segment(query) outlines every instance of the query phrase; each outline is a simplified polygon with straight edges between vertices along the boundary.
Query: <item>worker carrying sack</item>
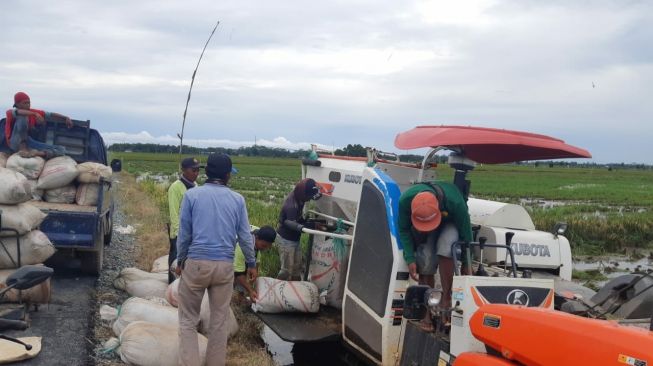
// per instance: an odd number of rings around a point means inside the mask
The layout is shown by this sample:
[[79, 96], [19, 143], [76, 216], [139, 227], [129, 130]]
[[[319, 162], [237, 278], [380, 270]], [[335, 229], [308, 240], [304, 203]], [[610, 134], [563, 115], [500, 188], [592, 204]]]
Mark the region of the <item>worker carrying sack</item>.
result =
[[55, 203], [59, 203], [70, 204], [74, 203], [76, 198], [77, 192], [77, 188], [72, 184], [70, 184], [59, 188], [49, 189], [45, 190], [44, 197], [43, 197], [46, 202]]
[[[28, 203], [21, 203], [17, 205], [0, 205], [0, 210], [2, 213], [2, 229], [12, 229], [18, 231], [18, 235], [23, 235], [37, 228], [47, 215], [34, 206]], [[0, 236], [8, 236], [15, 235], [15, 233], [11, 231], [1, 231]]]
[[[119, 339], [113, 338], [104, 343], [104, 353], [113, 351], [119, 355], [122, 361], [129, 365], [150, 366], [177, 366], [179, 363], [179, 346], [178, 327], [169, 325], [164, 325], [140, 321], [136, 321], [126, 326], [120, 335]], [[205, 364], [206, 351], [208, 340], [204, 335], [198, 333], [198, 338], [200, 361], [201, 366]]]
[[12, 170], [0, 167], [0, 204], [11, 205], [29, 201], [32, 196], [31, 188], [29, 182], [23, 175]]
[[317, 286], [311, 282], [295, 281], [285, 281], [267, 277], [258, 277], [256, 281], [256, 289], [258, 296], [257, 302], [253, 304], [254, 311], [265, 313], [299, 312], [310, 313], [315, 313], [319, 312], [320, 300]]
[[99, 163], [91, 162], [86, 162], [77, 165], [77, 169], [79, 173], [77, 178], [78, 182], [83, 183], [99, 183], [101, 177], [106, 181], [110, 180], [112, 175], [112, 171], [110, 167]]
[[[20, 245], [20, 256], [21, 265], [36, 264], [42, 263], [52, 256], [56, 250], [46, 235], [42, 232], [38, 230], [33, 230], [24, 235], [19, 237]], [[0, 269], [18, 268], [17, 242], [15, 237], [0, 237], [0, 242], [4, 248], [0, 249]]]
[[73, 182], [77, 177], [79, 173], [76, 167], [77, 163], [69, 156], [60, 156], [49, 160], [46, 162], [42, 172], [38, 179], [37, 188], [45, 190], [59, 188], [67, 185]]
[[6, 164], [6, 168], [10, 169], [16, 172], [23, 174], [26, 178], [31, 179], [38, 179], [44, 167], [45, 161], [43, 158], [39, 157], [23, 158], [17, 153], [10, 156], [7, 160]]

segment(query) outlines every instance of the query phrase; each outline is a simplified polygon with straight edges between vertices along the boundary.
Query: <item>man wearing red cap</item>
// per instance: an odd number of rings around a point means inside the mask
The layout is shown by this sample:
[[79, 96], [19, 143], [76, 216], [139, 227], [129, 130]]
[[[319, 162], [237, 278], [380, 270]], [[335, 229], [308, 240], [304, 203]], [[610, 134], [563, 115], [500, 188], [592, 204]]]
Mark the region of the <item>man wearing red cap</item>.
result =
[[14, 95], [14, 108], [7, 111], [5, 125], [2, 131], [4, 135], [0, 144], [6, 144], [8, 148], [15, 152], [19, 152], [22, 157], [40, 156], [48, 158], [65, 154], [65, 149], [61, 146], [47, 144], [33, 139], [29, 134], [30, 130], [34, 129], [37, 124], [44, 124], [46, 118], [55, 117], [64, 120], [69, 129], [73, 126], [72, 122], [69, 117], [53, 112], [46, 112], [41, 110], [31, 109], [31, 104], [29, 96], [23, 92], [19, 92]]
[[[440, 277], [443, 293], [441, 308], [446, 309], [451, 308], [451, 288], [453, 280], [454, 268], [451, 251], [451, 244], [457, 240], [472, 242], [472, 233], [469, 213], [466, 201], [457, 187], [449, 182], [433, 182], [416, 184], [402, 193], [399, 202], [399, 235], [403, 248], [403, 255], [408, 265], [410, 276], [421, 284], [433, 287], [435, 273], [439, 266]], [[421, 326], [427, 330], [432, 329], [431, 321], [424, 321]], [[463, 257], [463, 261], [469, 260]]]

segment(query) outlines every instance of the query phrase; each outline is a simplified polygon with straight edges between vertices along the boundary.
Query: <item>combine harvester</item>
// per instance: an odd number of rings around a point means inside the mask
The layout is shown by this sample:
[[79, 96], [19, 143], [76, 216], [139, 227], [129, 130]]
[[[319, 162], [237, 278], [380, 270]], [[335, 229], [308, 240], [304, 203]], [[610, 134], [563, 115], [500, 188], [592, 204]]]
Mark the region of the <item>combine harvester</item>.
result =
[[[525, 208], [518, 205], [468, 198], [468, 205], [474, 230], [474, 243], [454, 243], [454, 262], [463, 250], [475, 250], [477, 259], [482, 258], [488, 276], [454, 276], [452, 308], [444, 311], [437, 309], [443, 293], [423, 286], [412, 286], [397, 229], [398, 202], [401, 192], [414, 183], [437, 180], [435, 157], [441, 150], [452, 150], [447, 162], [455, 171], [454, 182], [467, 198], [471, 184], [466, 175], [477, 163], [496, 164], [530, 160], [591, 157], [588, 152], [543, 135], [495, 129], [452, 126], [422, 126], [398, 135], [394, 145], [401, 149], [430, 148], [421, 164], [400, 162], [395, 155], [369, 149], [365, 158], [335, 156], [331, 154], [318, 154], [303, 161], [303, 177], [312, 178], [320, 184], [323, 196], [308, 213], [338, 228], [335, 233], [304, 229], [309, 235], [309, 258], [305, 278], [327, 292], [327, 303], [317, 315], [295, 314], [259, 314], [260, 318], [284, 340], [295, 343], [340, 340], [366, 362], [381, 365], [573, 365], [580, 364], [607, 365], [644, 365], [653, 363], [653, 332], [563, 313], [554, 308], [591, 317], [649, 318], [653, 306], [653, 281], [649, 274], [629, 275], [612, 280], [597, 294], [571, 282], [572, 262], [569, 241], [562, 235], [567, 225], [560, 223], [550, 232], [537, 231]], [[437, 332], [425, 333], [415, 321], [423, 318], [427, 310], [431, 315]], [[345, 251], [336, 249], [335, 240], [347, 242]], [[445, 327], [442, 318], [451, 316], [451, 328]], [[600, 354], [599, 358], [588, 358], [584, 352]], [[563, 353], [574, 351], [573, 359]], [[611, 337], [622, 337], [618, 342]]]

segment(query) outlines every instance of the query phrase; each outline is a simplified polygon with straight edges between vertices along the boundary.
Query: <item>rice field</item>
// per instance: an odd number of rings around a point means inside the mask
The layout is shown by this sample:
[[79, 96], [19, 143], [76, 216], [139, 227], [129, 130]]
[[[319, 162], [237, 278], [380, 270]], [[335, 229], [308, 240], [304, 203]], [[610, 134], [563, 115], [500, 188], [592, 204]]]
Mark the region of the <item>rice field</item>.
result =
[[[569, 229], [565, 235], [569, 238], [575, 255], [620, 253], [635, 256], [649, 256], [653, 243], [653, 170], [592, 168], [584, 167], [556, 167], [524, 165], [479, 166], [469, 174], [472, 184], [471, 190], [474, 197], [510, 202], [524, 205], [529, 211], [538, 229], [549, 231], [558, 220], [569, 223]], [[300, 160], [294, 159], [240, 157], [231, 157], [239, 172], [231, 181], [230, 186], [246, 198], [251, 223], [255, 225], [275, 225], [280, 207], [284, 198], [301, 176]], [[166, 188], [176, 177], [178, 158], [177, 154], [113, 153], [112, 158], [122, 158], [123, 169], [140, 178], [140, 183], [161, 208], [162, 220], [166, 220]], [[271, 251], [265, 255], [261, 270], [262, 274], [275, 275], [278, 265], [275, 252]], [[441, 179], [451, 181], [454, 172], [446, 164], [437, 168]]]

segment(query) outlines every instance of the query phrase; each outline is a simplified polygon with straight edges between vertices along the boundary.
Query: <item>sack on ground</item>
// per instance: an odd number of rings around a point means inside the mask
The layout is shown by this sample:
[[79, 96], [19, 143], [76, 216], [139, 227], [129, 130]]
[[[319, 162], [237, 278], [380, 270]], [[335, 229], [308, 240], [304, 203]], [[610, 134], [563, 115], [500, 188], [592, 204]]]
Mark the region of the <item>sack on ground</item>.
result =
[[101, 177], [105, 180], [110, 180], [112, 175], [112, 171], [110, 167], [99, 163], [91, 162], [86, 162], [77, 165], [77, 169], [79, 173], [77, 178], [78, 182], [83, 183], [99, 183]]
[[112, 328], [115, 335], [119, 336], [126, 326], [136, 321], [146, 321], [152, 323], [164, 325], [178, 325], [179, 321], [177, 309], [173, 307], [157, 304], [151, 301], [141, 298], [133, 297], [126, 300], [119, 308], [115, 309], [105, 305], [101, 307], [100, 311], [101, 319], [113, 322]]
[[38, 179], [37, 188], [47, 190], [62, 187], [70, 184], [76, 179], [79, 173], [76, 167], [77, 163], [69, 156], [60, 156], [49, 160], [46, 162], [42, 172]]
[[317, 286], [320, 294], [326, 291], [326, 299], [327, 305], [340, 309], [342, 308], [342, 303], [347, 270], [348, 256], [348, 247], [343, 239], [335, 239], [325, 240], [324, 236], [323, 238], [316, 237], [312, 247], [311, 259], [309, 267], [309, 280]]
[[9, 154], [4, 152], [0, 152], [0, 168], [6, 168], [6, 164], [8, 159], [10, 155]]
[[172, 306], [165, 298], [154, 296], [148, 296], [144, 298], [144, 299], [154, 303], [157, 304], [169, 307], [173, 307]]
[[8, 158], [6, 164], [6, 168], [10, 169], [16, 172], [23, 174], [26, 178], [31, 179], [38, 179], [44, 167], [45, 161], [43, 158], [39, 157], [23, 158], [17, 152]]
[[156, 259], [153, 263], [151, 272], [156, 273], [166, 273], [167, 275], [168, 269], [168, 255], [164, 255]]
[[[150, 366], [177, 366], [179, 361], [179, 340], [177, 327], [157, 324], [141, 321], [130, 323], [123, 331], [118, 340], [112, 338], [104, 344], [105, 350], [112, 350], [120, 355], [121, 360], [129, 365]], [[198, 334], [198, 338], [200, 359], [200, 364], [204, 364], [206, 355], [207, 339], [204, 335]]]
[[258, 277], [256, 281], [256, 288], [258, 296], [258, 300], [253, 306], [254, 310], [265, 313], [297, 312], [314, 313], [318, 312], [320, 304], [317, 286], [311, 282], [295, 281], [285, 281], [267, 277]]
[[176, 279], [171, 283], [168, 286], [165, 293], [165, 298], [172, 306], [177, 307], [178, 307], [178, 300], [177, 302], [178, 294], [178, 288], [180, 279]]
[[44, 192], [45, 191], [37, 188], [37, 183], [38, 181], [34, 179], [28, 179], [28, 182], [30, 186], [31, 190], [32, 196], [31, 200], [35, 200], [39, 201], [43, 200]]
[[[207, 291], [205, 293], [202, 300], [200, 311], [200, 322], [198, 331], [202, 334], [208, 336], [210, 329], [210, 303]], [[233, 311], [231, 307], [229, 307], [229, 313], [226, 320], [226, 327], [228, 334], [229, 339], [237, 333], [239, 328], [237, 320]]]
[[31, 199], [32, 195], [31, 188], [27, 179], [23, 175], [12, 170], [0, 167], [0, 204], [12, 205], [28, 201]]
[[[46, 235], [42, 232], [38, 230], [33, 230], [24, 235], [19, 237], [20, 243], [21, 265], [34, 264], [42, 263], [54, 254], [56, 250]], [[16, 238], [8, 237], [1, 237], [0, 239], [9, 253], [3, 251], [0, 255], [0, 269], [4, 269], [17, 268], [17, 260], [18, 262], [17, 251]]]
[[71, 184], [59, 188], [49, 189], [45, 190], [44, 195], [44, 199], [46, 202], [71, 204], [75, 202], [77, 192], [77, 188]]
[[[18, 231], [19, 235], [23, 235], [37, 228], [47, 215], [36, 207], [28, 203], [21, 203], [17, 205], [0, 205], [0, 210], [2, 213], [2, 227], [5, 229], [13, 229]], [[0, 236], [10, 236], [15, 234], [9, 231], [0, 231]]]
[[126, 268], [121, 271], [119, 275], [114, 281], [114, 287], [125, 291], [132, 296], [144, 298], [149, 296], [164, 297], [168, 286], [167, 283], [167, 275], [163, 274], [146, 272], [136, 268]]
[[[26, 290], [20, 290], [12, 289], [6, 292], [4, 298], [1, 299], [2, 302], [8, 302], [12, 303], [21, 302], [26, 302], [40, 304], [49, 303], [51, 294], [51, 283], [49, 277], [47, 280]], [[8, 269], [4, 270], [0, 270], [0, 290], [6, 287], [5, 283], [7, 278], [17, 270], [15, 269]]]
[[94, 206], [98, 204], [98, 201], [100, 186], [99, 184], [91, 183], [86, 184], [84, 183], [79, 185], [76, 192], [76, 197], [75, 201], [78, 205], [89, 206]]

